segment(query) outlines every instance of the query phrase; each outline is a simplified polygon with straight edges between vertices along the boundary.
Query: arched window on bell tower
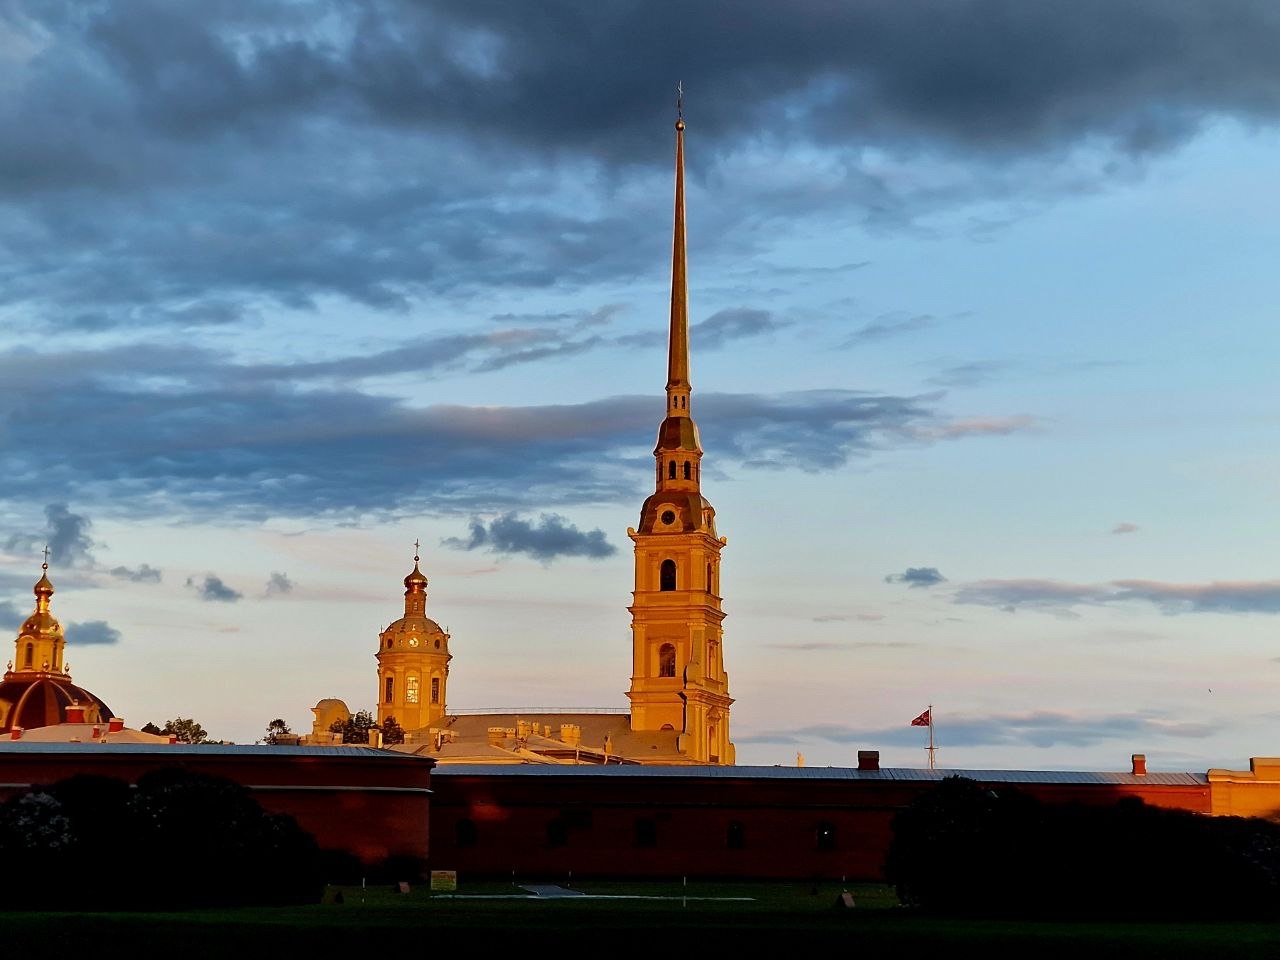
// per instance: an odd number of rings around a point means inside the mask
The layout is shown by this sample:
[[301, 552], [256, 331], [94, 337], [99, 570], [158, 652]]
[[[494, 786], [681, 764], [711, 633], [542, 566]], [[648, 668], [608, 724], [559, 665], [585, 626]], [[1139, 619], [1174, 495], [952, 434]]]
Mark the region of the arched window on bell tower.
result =
[[667, 643], [663, 643], [659, 649], [659, 670], [658, 675], [661, 677], [676, 677], [676, 651], [674, 645]]
[[25, 648], [24, 661], [24, 667], [29, 668], [33, 667], [33, 656], [34, 652], [32, 643], [27, 643]]
[[676, 590], [676, 562], [672, 559], [666, 559], [662, 561], [660, 568], [660, 582], [659, 589], [663, 592], [667, 592]]
[[384, 683], [384, 702], [389, 703], [393, 703], [394, 685], [394, 676], [386, 676]]

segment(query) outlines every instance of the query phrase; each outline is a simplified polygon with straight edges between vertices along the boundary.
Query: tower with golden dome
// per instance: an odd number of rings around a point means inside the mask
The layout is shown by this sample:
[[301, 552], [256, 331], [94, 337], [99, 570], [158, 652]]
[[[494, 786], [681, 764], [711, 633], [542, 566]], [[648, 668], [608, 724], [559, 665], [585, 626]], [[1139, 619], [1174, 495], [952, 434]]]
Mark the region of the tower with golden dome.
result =
[[405, 579], [404, 615], [385, 628], [379, 635], [379, 649], [377, 653], [378, 695], [377, 721], [380, 726], [389, 718], [394, 718], [404, 730], [416, 730], [432, 726], [446, 713], [449, 666], [449, 634], [426, 615], [428, 578], [420, 571], [420, 557], [415, 553], [413, 570]]
[[642, 504], [638, 528], [628, 529], [635, 555], [633, 602], [629, 608], [632, 619], [632, 678], [628, 693], [632, 731], [679, 731], [678, 752], [696, 763], [733, 764], [734, 748], [729, 736], [730, 697], [723, 653], [723, 611], [719, 594], [721, 553], [727, 539], [717, 535], [714, 508], [702, 494], [700, 484], [703, 452], [691, 405], [683, 145], [683, 116], [676, 121], [675, 196], [670, 321], [665, 416], [659, 428], [655, 450], [655, 491]]
[[14, 654], [0, 683], [0, 733], [62, 724], [67, 718], [67, 707], [81, 707], [76, 716], [86, 723], [106, 723], [113, 715], [109, 708], [97, 697], [72, 682], [69, 664], [64, 661], [65, 641], [63, 628], [51, 611], [51, 599], [55, 591], [48, 574], [47, 553], [41, 576], [34, 586], [35, 609], [20, 627], [15, 643]]

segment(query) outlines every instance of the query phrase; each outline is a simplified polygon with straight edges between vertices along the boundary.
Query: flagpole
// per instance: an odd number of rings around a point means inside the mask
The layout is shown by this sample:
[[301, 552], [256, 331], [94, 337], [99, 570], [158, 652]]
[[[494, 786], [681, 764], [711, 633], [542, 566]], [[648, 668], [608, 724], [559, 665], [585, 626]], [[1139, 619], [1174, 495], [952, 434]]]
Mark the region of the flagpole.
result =
[[929, 770], [935, 769], [934, 721], [932, 713], [932, 704], [929, 704], [928, 709], [929, 725], [928, 723], [929, 733], [929, 745], [927, 749], [929, 758]]

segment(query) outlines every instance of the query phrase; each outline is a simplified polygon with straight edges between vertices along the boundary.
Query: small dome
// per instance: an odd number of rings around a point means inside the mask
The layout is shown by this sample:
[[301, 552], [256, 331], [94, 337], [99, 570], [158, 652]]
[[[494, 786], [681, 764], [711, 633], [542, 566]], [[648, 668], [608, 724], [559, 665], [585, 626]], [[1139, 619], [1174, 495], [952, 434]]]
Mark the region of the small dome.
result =
[[63, 636], [63, 629], [58, 620], [46, 611], [38, 611], [27, 618], [22, 625], [19, 632], [19, 636], [46, 637], [52, 636], [59, 637]]
[[47, 575], [47, 565], [40, 579], [34, 586], [33, 591], [34, 595], [38, 598], [49, 598], [55, 591], [54, 587]]
[[404, 580], [405, 588], [411, 591], [425, 589], [428, 583], [428, 579], [419, 569], [417, 558], [415, 558], [415, 564], [414, 569]]
[[424, 616], [406, 616], [390, 624], [382, 633], [383, 637], [400, 634], [413, 634], [425, 637], [432, 636], [447, 636], [442, 628], [433, 620]]

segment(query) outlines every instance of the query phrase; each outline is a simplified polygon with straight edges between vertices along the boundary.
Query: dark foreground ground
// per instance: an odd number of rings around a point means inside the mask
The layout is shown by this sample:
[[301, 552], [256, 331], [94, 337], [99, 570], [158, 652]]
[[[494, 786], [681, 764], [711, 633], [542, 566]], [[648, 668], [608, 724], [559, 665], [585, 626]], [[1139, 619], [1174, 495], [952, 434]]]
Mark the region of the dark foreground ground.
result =
[[1280, 923], [1049, 923], [946, 920], [916, 917], [898, 907], [888, 888], [866, 885], [653, 883], [641, 884], [573, 883], [536, 882], [540, 897], [513, 883], [460, 884], [454, 896], [415, 887], [405, 893], [390, 888], [330, 887], [320, 905], [287, 908], [114, 913], [0, 912], [0, 938], [9, 957], [40, 950], [44, 956], [214, 958], [237, 960], [260, 956], [329, 958], [383, 956], [392, 951], [427, 957], [435, 949], [466, 950], [479, 957], [601, 957], [723, 954], [726, 950], [741, 952], [726, 960], [774, 954], [785, 960], [807, 957], [958, 957], [1099, 960], [1106, 958], [1280, 958]]

